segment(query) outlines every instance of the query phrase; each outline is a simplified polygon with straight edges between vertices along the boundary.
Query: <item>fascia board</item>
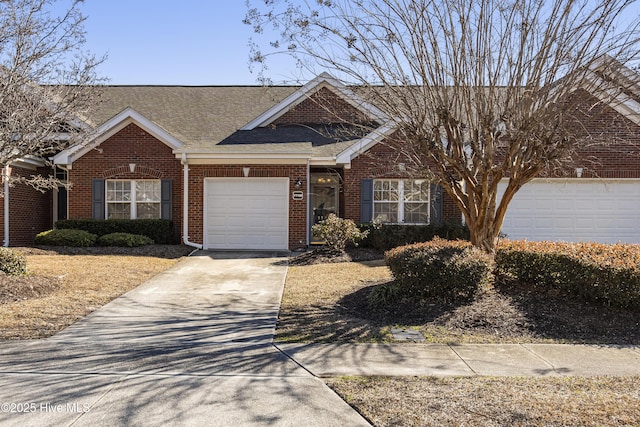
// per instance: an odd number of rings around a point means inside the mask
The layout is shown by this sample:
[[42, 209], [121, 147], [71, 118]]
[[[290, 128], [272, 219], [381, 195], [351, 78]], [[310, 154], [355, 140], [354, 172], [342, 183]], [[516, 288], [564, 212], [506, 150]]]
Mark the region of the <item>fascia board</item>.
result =
[[[640, 93], [640, 75], [610, 56], [605, 54], [594, 61], [589, 65], [589, 70], [596, 72], [597, 71], [608, 71], [611, 73], [628, 80], [631, 84], [631, 87], [635, 93]], [[616, 66], [607, 68], [607, 65], [612, 64], [613, 62]]]
[[308, 97], [308, 96], [321, 88], [321, 84], [327, 80], [324, 72], [310, 81], [262, 114], [239, 129], [242, 130], [252, 130], [258, 127], [267, 125], [284, 114], [292, 107], [298, 104]]
[[310, 165], [317, 166], [333, 166], [337, 165], [336, 158], [332, 157], [312, 157], [309, 161]]
[[239, 130], [252, 130], [258, 127], [265, 126], [269, 124], [306, 99], [312, 94], [324, 87], [338, 91], [345, 101], [356, 108], [369, 114], [382, 121], [386, 119], [386, 115], [376, 107], [369, 103], [362, 100], [341, 82], [329, 74], [324, 72], [313, 79], [280, 102], [241, 128]]
[[394, 123], [390, 122], [376, 129], [369, 134], [352, 145], [336, 156], [336, 164], [350, 164], [351, 161], [359, 155], [368, 150], [375, 145], [380, 142], [386, 137], [392, 134], [397, 129]]
[[179, 152], [175, 151], [175, 158], [182, 158], [183, 153], [186, 155], [187, 160], [196, 159], [304, 159], [306, 160], [311, 158], [311, 154], [297, 153], [258, 153], [236, 152], [214, 153], [208, 152]]
[[132, 108], [128, 108], [105, 122], [88, 138], [91, 142], [85, 145], [73, 147], [65, 150], [53, 157], [54, 163], [68, 165], [88, 152], [93, 149], [128, 125], [133, 123], [149, 133], [174, 150], [179, 149], [185, 145], [182, 142]]
[[590, 73], [585, 77], [592, 87], [586, 88], [591, 94], [599, 99], [613, 109], [624, 116], [631, 121], [640, 126], [640, 103], [612, 88], [606, 88], [607, 82], [606, 82], [594, 73]]
[[36, 157], [30, 156], [25, 156], [25, 157], [17, 159], [11, 162], [11, 166], [21, 167], [25, 169], [36, 170], [37, 168], [45, 166], [46, 164], [44, 160]]

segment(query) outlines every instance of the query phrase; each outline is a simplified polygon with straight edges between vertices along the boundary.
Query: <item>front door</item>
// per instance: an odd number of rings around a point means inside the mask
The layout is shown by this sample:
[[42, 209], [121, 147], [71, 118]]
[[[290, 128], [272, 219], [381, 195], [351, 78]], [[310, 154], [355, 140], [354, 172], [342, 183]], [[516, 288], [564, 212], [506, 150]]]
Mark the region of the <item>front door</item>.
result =
[[[339, 215], [339, 176], [335, 174], [311, 174], [310, 187], [310, 222], [311, 226], [320, 222], [327, 218], [330, 213]], [[310, 233], [311, 239], [311, 243], [322, 243], [319, 238]]]

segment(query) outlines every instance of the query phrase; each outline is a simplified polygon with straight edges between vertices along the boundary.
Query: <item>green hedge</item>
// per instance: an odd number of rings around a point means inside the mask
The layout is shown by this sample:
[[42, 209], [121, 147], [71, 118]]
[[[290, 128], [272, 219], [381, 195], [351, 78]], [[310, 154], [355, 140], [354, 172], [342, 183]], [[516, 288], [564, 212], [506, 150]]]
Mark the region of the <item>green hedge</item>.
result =
[[512, 277], [533, 287], [545, 290], [560, 290], [577, 297], [610, 305], [632, 308], [640, 308], [640, 246], [620, 244], [610, 245], [594, 243], [530, 242], [524, 241], [501, 242], [495, 256], [496, 270], [499, 275]]
[[7, 248], [1, 247], [0, 250], [0, 271], [1, 271], [8, 275], [14, 275], [12, 276], [22, 275], [27, 273], [27, 266], [26, 257], [20, 252], [15, 251]]
[[56, 246], [85, 247], [96, 245], [97, 235], [83, 230], [65, 229], [55, 229], [42, 232], [35, 236], [35, 245]]
[[171, 220], [155, 219], [143, 219], [131, 220], [119, 219], [97, 220], [87, 219], [89, 220], [63, 220], [57, 221], [55, 225], [57, 229], [72, 229], [83, 230], [96, 235], [99, 237], [105, 235], [115, 233], [123, 233], [143, 235], [149, 238], [158, 244], [171, 244], [175, 243], [173, 224]]
[[460, 240], [452, 241], [436, 238], [431, 241], [398, 247], [385, 252], [385, 260], [393, 275], [401, 297], [425, 298], [448, 302], [472, 297], [478, 290], [490, 283], [492, 271], [492, 262], [491, 257], [472, 246], [469, 242]]
[[469, 228], [458, 223], [445, 223], [441, 225], [419, 225], [371, 224], [360, 224], [359, 227], [362, 231], [369, 231], [368, 236], [360, 242], [359, 246], [373, 248], [381, 251], [385, 251], [396, 247], [414, 243], [430, 241], [435, 237], [451, 240], [461, 239], [466, 240], [470, 239]]
[[141, 246], [150, 245], [154, 244], [154, 241], [146, 236], [141, 235], [137, 234], [123, 233], [112, 233], [106, 235], [100, 236], [97, 240], [97, 244], [101, 246], [130, 247], [136, 247]]

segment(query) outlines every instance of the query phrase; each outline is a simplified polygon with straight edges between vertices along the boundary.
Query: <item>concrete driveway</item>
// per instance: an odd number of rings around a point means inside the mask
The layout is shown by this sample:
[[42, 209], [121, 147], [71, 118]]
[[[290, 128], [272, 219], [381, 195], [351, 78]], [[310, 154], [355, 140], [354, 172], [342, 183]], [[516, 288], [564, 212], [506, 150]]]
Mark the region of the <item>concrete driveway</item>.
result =
[[320, 381], [272, 345], [272, 340], [286, 272], [285, 259], [272, 254], [200, 252], [107, 305], [53, 337], [44, 340], [0, 343], [0, 426], [14, 426], [215, 425], [265, 425], [348, 426], [369, 425], [366, 421]]

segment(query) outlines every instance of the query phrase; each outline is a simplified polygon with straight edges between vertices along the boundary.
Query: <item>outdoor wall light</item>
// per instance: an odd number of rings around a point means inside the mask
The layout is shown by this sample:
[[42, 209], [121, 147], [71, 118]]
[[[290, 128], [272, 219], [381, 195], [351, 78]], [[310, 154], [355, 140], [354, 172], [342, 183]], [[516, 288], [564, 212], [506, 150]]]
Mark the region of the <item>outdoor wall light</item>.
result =
[[299, 178], [296, 179], [294, 184], [295, 188], [300, 188], [302, 185], [302, 180]]

